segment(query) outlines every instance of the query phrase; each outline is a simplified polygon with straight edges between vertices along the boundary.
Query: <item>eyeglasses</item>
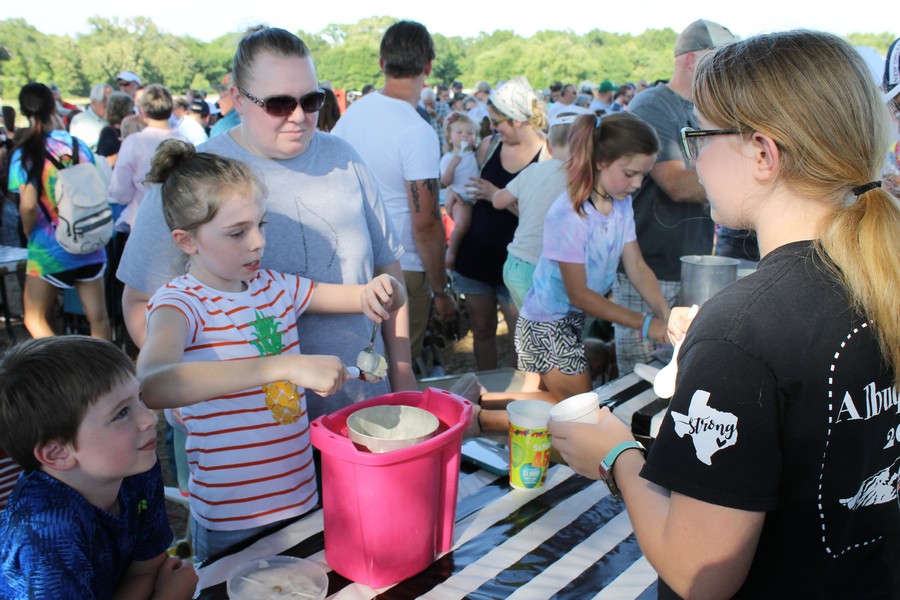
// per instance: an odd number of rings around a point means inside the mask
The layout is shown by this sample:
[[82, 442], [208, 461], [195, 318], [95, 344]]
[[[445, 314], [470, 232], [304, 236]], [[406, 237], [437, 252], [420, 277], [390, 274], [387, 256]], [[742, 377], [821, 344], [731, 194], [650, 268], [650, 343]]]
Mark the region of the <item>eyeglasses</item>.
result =
[[511, 120], [510, 117], [504, 116], [496, 119], [492, 118], [489, 118], [491, 124], [495, 127], [504, 122]]
[[292, 114], [299, 104], [304, 113], [311, 113], [319, 111], [325, 103], [325, 91], [321, 88], [297, 98], [286, 95], [274, 95], [261, 99], [251, 94], [238, 85], [239, 92], [265, 111], [268, 114], [274, 117], [286, 117]]
[[696, 129], [689, 127], [681, 128], [681, 135], [683, 151], [686, 157], [692, 162], [696, 161], [702, 146], [703, 138], [708, 136], [741, 134], [738, 130], [725, 129], [705, 130]]

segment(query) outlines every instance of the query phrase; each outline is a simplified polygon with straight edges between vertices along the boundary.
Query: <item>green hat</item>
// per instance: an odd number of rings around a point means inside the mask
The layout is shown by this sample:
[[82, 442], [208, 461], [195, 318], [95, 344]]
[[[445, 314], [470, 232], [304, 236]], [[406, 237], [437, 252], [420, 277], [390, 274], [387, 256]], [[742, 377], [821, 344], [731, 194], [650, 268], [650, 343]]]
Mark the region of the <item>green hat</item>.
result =
[[605, 93], [617, 90], [617, 88], [614, 83], [607, 79], [601, 82], [598, 89], [598, 93]]

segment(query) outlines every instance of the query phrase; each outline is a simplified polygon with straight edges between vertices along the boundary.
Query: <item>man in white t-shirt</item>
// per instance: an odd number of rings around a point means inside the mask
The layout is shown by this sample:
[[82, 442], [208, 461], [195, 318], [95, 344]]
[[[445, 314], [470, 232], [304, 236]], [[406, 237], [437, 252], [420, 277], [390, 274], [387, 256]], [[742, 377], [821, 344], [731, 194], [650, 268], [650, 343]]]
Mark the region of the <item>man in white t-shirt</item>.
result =
[[205, 127], [209, 118], [209, 107], [205, 100], [201, 98], [196, 98], [192, 100], [179, 123], [175, 128], [181, 135], [195, 146], [197, 146], [207, 141], [208, 137]]
[[105, 119], [107, 99], [113, 88], [108, 84], [101, 83], [92, 87], [90, 93], [90, 105], [85, 111], [78, 114], [72, 119], [69, 129], [71, 135], [83, 141], [90, 148], [92, 152], [96, 152], [100, 133], [108, 124]]
[[435, 132], [415, 111], [421, 91], [435, 55], [431, 36], [423, 25], [408, 20], [393, 24], [385, 33], [380, 47], [380, 64], [385, 76], [385, 85], [380, 91], [362, 97], [352, 104], [331, 133], [348, 141], [359, 153], [373, 174], [386, 208], [405, 250], [400, 258], [408, 293], [412, 358], [416, 359], [421, 351], [433, 296], [437, 319], [450, 320], [456, 315], [456, 304], [451, 294], [444, 260], [445, 236], [439, 205], [439, 141]]
[[548, 110], [548, 119], [552, 119], [557, 115], [562, 113], [566, 109], [570, 109], [573, 105], [578, 94], [574, 84], [567, 84], [562, 87], [559, 101], [552, 103]]

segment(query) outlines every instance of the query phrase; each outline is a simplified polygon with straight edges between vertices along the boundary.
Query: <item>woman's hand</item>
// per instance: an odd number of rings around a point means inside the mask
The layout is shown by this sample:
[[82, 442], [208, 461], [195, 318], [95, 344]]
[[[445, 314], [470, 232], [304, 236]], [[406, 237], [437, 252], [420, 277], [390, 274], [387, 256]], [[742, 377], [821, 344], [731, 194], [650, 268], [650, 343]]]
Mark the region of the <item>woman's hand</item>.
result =
[[621, 442], [633, 440], [633, 436], [623, 422], [612, 415], [608, 408], [602, 408], [599, 422], [595, 424], [575, 422], [556, 422], [552, 420], [547, 424], [552, 438], [552, 444], [560, 453], [570, 468], [581, 475], [596, 480], [600, 478], [599, 469], [600, 462], [605, 458], [609, 451]]
[[674, 345], [684, 337], [694, 317], [690, 315], [692, 307], [672, 307], [669, 317], [667, 328], [668, 341]]
[[383, 274], [376, 277], [365, 285], [360, 298], [363, 314], [371, 320], [379, 323], [390, 318], [390, 312], [395, 311], [405, 304], [406, 300], [405, 286], [392, 276], [387, 274]]
[[466, 189], [468, 193], [468, 197], [478, 200], [485, 200], [490, 201], [495, 193], [501, 189], [485, 179], [477, 177], [471, 177], [466, 185]]

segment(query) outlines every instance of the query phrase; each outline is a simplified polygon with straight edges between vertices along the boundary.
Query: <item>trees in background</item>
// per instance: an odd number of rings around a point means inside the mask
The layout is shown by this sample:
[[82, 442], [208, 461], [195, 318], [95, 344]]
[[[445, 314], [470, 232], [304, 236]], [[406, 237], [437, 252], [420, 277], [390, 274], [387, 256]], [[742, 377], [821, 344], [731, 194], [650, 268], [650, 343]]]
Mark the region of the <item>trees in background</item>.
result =
[[[211, 89], [231, 68], [231, 59], [242, 32], [230, 32], [209, 42], [163, 32], [148, 18], [123, 19], [91, 17], [89, 32], [74, 37], [43, 34], [22, 19], [0, 20], [0, 95], [9, 101], [27, 81], [55, 82], [66, 95], [86, 96], [93, 84], [106, 81], [112, 84], [117, 73], [125, 68], [139, 73], [145, 82], [160, 82], [180, 94], [188, 88]], [[640, 35], [610, 33], [598, 28], [580, 36], [570, 31], [540, 31], [528, 39], [505, 29], [481, 34], [473, 38], [451, 37], [433, 33], [437, 53], [429, 83], [460, 81], [469, 88], [482, 79], [492, 83], [525, 74], [537, 89], [556, 81], [571, 82], [610, 80], [619, 83], [670, 77], [672, 65], [672, 50], [677, 33], [668, 29], [646, 31]], [[397, 19], [390, 17], [370, 17], [353, 24], [332, 24], [319, 33], [296, 32], [309, 45], [317, 65], [319, 80], [329, 80], [336, 89], [360, 89], [365, 83], [383, 84], [378, 62], [380, 40], [384, 31]], [[848, 38], [854, 45], [871, 46], [883, 54], [896, 34], [853, 33]]]

